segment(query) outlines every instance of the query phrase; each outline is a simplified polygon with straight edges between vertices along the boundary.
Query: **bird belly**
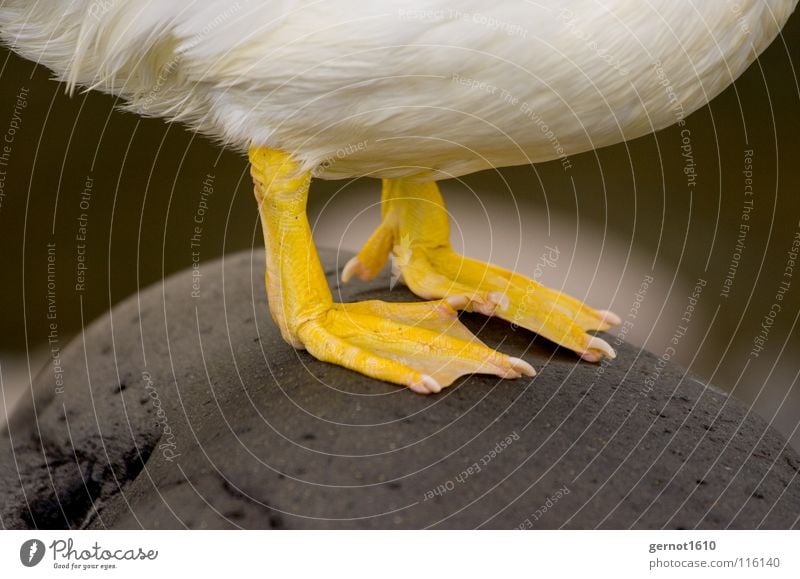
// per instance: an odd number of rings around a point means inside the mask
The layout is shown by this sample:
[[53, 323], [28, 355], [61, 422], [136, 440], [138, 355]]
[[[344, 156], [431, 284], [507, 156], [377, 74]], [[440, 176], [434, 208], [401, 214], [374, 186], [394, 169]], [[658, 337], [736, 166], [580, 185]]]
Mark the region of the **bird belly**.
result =
[[74, 1], [61, 13], [53, 12], [50, 0], [35, 3], [7, 0], [0, 9], [0, 33], [21, 54], [47, 64], [68, 82], [120, 95], [132, 112], [179, 121], [243, 151], [252, 145], [284, 149], [323, 179], [355, 176], [448, 178], [488, 168], [547, 161], [634, 138], [682, 120], [735, 80], [778, 34], [798, 0], [741, 0], [737, 3], [609, 0], [498, 2], [433, 0], [358, 2], [354, 0], [246, 2], [227, 0], [197, 0], [185, 3], [162, 3], [145, 0]]
[[493, 7], [468, 1], [459, 12], [436, 2], [404, 3], [368, 14], [368, 22], [357, 25], [330, 17], [326, 28], [317, 30], [300, 21], [283, 29], [279, 41], [307, 34], [306, 50], [271, 43], [271, 71], [263, 77], [254, 63], [251, 82], [232, 83], [215, 93], [213, 117], [229, 140], [283, 148], [305, 161], [318, 177], [339, 178], [366, 175], [385, 178], [415, 176], [425, 179], [443, 179], [489, 168], [552, 160], [644, 135], [684, 119], [734, 81], [772, 40], [793, 8], [796, 0], [747, 1], [734, 8], [726, 3], [681, 3], [664, 0], [644, 4], [621, 1], [560, 3], [547, 2], [532, 6], [499, 3]]

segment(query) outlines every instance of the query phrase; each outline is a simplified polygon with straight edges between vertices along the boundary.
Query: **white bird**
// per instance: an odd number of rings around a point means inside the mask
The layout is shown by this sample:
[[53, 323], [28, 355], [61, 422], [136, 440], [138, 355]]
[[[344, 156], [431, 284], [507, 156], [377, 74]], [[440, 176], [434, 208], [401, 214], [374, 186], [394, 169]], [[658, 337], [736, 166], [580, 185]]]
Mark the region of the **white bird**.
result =
[[[435, 181], [489, 168], [547, 161], [623, 141], [678, 123], [732, 83], [778, 35], [798, 0], [680, 1], [676, 0], [460, 1], [431, 0], [360, 2], [352, 0], [276, 1], [222, 0], [0, 0], [0, 36], [13, 50], [52, 69], [70, 88], [87, 87], [123, 97], [132, 112], [181, 122], [249, 154], [267, 249], [266, 283], [270, 309], [286, 340], [320, 358], [425, 393], [437, 392], [465, 373], [482, 372], [512, 378], [535, 373], [529, 364], [487, 348], [456, 320], [455, 308], [498, 316], [537, 332], [593, 361], [615, 355], [603, 339], [587, 333], [620, 322], [615, 314], [594, 309], [513, 272], [458, 256], [450, 247], [448, 217]], [[430, 302], [334, 304], [319, 263], [304, 210], [311, 176], [328, 179], [364, 176], [383, 178], [383, 220], [358, 256], [345, 266], [342, 277], [374, 278], [390, 256], [410, 289]]]

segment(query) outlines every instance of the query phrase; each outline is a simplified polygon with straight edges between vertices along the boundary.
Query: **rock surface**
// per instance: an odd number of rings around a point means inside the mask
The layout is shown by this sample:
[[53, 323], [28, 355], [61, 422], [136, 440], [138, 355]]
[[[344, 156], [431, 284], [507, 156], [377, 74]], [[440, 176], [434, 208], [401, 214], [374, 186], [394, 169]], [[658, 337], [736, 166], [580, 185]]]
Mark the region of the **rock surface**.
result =
[[[438, 396], [427, 397], [320, 362], [285, 345], [269, 315], [263, 289], [263, 253], [243, 253], [201, 266], [199, 297], [192, 297], [192, 271], [181, 272], [119, 305], [63, 350], [66, 391], [57, 394], [52, 369], [47, 366], [36, 379], [34, 395], [16, 410], [0, 442], [0, 522], [4, 528], [558, 528], [797, 528], [800, 511], [800, 459], [779, 435], [741, 403], [674, 366], [665, 366], [651, 387], [645, 381], [656, 375], [657, 357], [622, 343], [615, 361], [600, 366], [579, 362], [575, 356], [504, 322], [466, 314], [462, 319], [488, 344], [533, 363], [539, 373], [535, 378], [506, 381], [480, 376], [464, 378]], [[329, 282], [342, 301], [378, 298], [397, 301], [414, 299], [404, 288], [387, 291], [387, 278], [339, 287], [335, 275], [347, 257], [323, 251]]]

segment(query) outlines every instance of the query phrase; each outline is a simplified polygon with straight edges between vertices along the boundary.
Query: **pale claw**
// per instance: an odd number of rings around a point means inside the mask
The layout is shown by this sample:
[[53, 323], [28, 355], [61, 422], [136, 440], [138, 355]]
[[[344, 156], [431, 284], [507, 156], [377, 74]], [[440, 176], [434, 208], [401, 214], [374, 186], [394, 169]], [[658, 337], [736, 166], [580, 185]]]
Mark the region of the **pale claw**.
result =
[[421, 380], [420, 380], [409, 385], [409, 388], [415, 392], [421, 394], [432, 394], [439, 393], [442, 389], [442, 387], [435, 379], [428, 375], [422, 375]]
[[610, 325], [615, 326], [620, 325], [622, 321], [620, 317], [614, 313], [608, 310], [598, 310], [598, 314], [601, 316], [601, 320], [606, 323]]
[[587, 342], [585, 351], [581, 354], [581, 358], [590, 362], [599, 362], [604, 356], [612, 359], [616, 358], [616, 353], [612, 347], [604, 340], [595, 336], [591, 336]]
[[510, 300], [505, 293], [498, 291], [493, 291], [486, 294], [483, 298], [478, 294], [474, 294], [470, 299], [470, 303], [468, 307], [469, 311], [477, 312], [487, 316], [493, 316], [498, 314], [498, 312], [506, 312], [510, 306]]
[[519, 358], [513, 357], [508, 357], [513, 369], [523, 375], [530, 376], [535, 376], [536, 372], [534, 368], [530, 364], [523, 360]]
[[341, 280], [344, 284], [348, 282], [352, 279], [353, 275], [361, 276], [363, 271], [363, 267], [360, 262], [358, 256], [352, 258], [347, 262], [342, 271], [341, 276]]
[[449, 296], [444, 299], [450, 306], [457, 310], [463, 309], [470, 301], [469, 297], [465, 295], [456, 295], [454, 296]]

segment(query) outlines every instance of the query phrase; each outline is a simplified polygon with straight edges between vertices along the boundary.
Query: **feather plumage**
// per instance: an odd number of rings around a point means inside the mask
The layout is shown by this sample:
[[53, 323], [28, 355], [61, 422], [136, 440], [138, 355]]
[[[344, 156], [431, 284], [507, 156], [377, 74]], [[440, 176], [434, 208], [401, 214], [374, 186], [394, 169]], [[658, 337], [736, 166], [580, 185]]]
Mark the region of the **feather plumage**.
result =
[[0, 34], [14, 50], [53, 69], [72, 88], [80, 85], [121, 96], [131, 112], [185, 122], [193, 128], [243, 150], [251, 143], [288, 150], [321, 177], [340, 178], [358, 175], [451, 177], [487, 168], [549, 160], [633, 138], [664, 127], [699, 108], [735, 80], [778, 34], [798, 0], [742, 0], [738, 2], [590, 0], [487, 3], [469, 0], [455, 4], [441, 0], [405, 2], [305, 1], [198, 0], [178, 3], [161, 0], [5, 0], [0, 5]]

